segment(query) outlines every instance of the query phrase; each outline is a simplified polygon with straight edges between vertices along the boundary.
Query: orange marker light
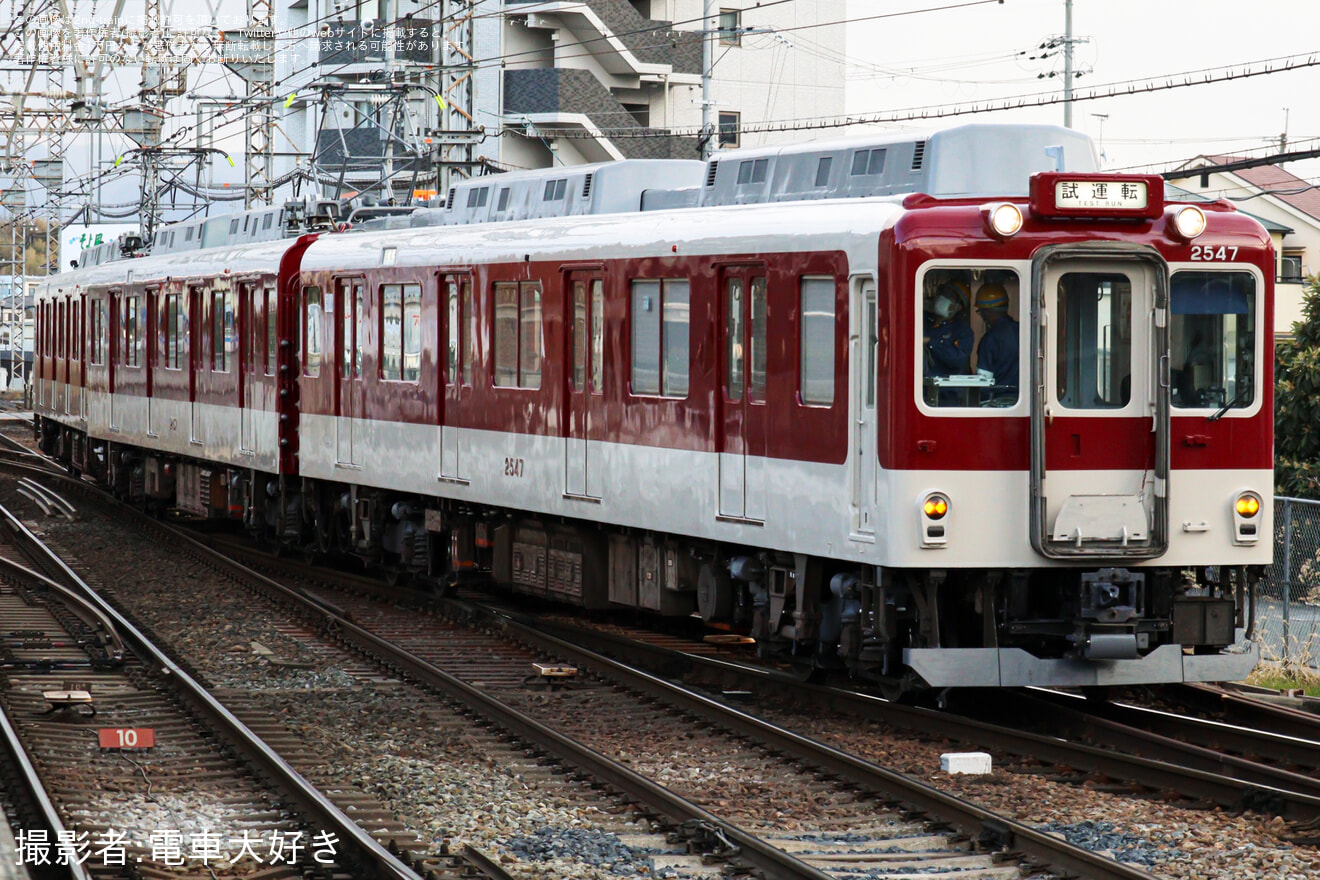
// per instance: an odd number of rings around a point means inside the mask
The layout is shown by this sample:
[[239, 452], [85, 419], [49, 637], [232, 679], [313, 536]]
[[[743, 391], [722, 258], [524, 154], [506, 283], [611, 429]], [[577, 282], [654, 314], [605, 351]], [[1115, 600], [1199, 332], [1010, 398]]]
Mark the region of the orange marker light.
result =
[[1254, 495], [1241, 495], [1236, 502], [1236, 509], [1239, 514], [1245, 517], [1251, 517], [1256, 515], [1260, 508], [1260, 502]]
[[948, 503], [944, 498], [937, 496], [933, 496], [925, 501], [923, 508], [925, 515], [933, 519], [940, 519], [948, 512]]

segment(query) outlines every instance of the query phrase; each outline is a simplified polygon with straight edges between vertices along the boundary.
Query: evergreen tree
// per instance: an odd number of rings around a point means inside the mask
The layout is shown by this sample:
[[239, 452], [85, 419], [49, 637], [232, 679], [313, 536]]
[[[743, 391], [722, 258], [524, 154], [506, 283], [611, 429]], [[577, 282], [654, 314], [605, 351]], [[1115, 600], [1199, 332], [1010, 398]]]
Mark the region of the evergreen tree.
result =
[[1320, 499], [1320, 277], [1313, 276], [1307, 280], [1303, 296], [1303, 319], [1294, 325], [1294, 338], [1276, 346], [1275, 393], [1275, 476], [1277, 493], [1285, 496]]

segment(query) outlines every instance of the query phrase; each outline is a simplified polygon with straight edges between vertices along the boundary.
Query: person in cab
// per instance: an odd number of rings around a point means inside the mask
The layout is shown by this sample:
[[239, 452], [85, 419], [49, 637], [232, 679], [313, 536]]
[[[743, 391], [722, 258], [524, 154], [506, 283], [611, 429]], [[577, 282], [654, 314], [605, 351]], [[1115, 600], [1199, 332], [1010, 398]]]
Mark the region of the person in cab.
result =
[[1019, 324], [1009, 313], [1009, 297], [1003, 286], [996, 283], [984, 283], [977, 292], [975, 302], [977, 311], [986, 328], [977, 348], [977, 368], [994, 374], [994, 399], [1017, 399], [1019, 380]]

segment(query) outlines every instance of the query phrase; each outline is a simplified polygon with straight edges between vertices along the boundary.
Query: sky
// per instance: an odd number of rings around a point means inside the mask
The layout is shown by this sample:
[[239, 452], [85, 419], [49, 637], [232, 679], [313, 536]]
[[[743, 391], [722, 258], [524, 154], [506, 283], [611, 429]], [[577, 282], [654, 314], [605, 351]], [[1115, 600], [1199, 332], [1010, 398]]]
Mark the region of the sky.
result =
[[[1228, 70], [1266, 70], [1266, 60], [1301, 54], [1318, 66], [1231, 81], [1074, 102], [1073, 126], [1101, 142], [1105, 170], [1164, 170], [1202, 153], [1267, 152], [1286, 130], [1290, 149], [1320, 148], [1320, 81], [1319, 0], [1198, 0], [1073, 0], [1073, 35], [1089, 41], [1074, 47], [1074, 66], [1084, 74], [1073, 81], [1079, 94], [1130, 81], [1156, 84], [1201, 79]], [[1019, 95], [1062, 90], [1062, 55], [1040, 59], [1039, 45], [1065, 32], [1065, 0], [1009, 0], [974, 4], [957, 0], [849, 0], [847, 107], [850, 114], [880, 114], [913, 108], [993, 102]], [[1064, 122], [1062, 104], [933, 120], [932, 127], [969, 122]], [[1285, 165], [1290, 172], [1320, 184], [1320, 159]], [[927, 10], [874, 21], [857, 21], [867, 15]]]

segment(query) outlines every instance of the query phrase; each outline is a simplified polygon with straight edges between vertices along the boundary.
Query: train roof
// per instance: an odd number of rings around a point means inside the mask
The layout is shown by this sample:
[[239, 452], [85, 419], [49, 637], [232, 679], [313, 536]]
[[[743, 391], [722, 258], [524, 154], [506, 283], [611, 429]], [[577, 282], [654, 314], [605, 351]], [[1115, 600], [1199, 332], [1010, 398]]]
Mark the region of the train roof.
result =
[[[135, 284], [160, 282], [169, 279], [199, 278], [228, 273], [236, 277], [275, 273], [283, 256], [299, 239], [288, 238], [249, 244], [238, 244], [193, 251], [159, 254], [131, 259], [114, 261], [49, 276], [44, 287], [62, 292], [74, 287], [102, 286], [129, 283]], [[125, 277], [131, 272], [131, 280]]]
[[893, 195], [919, 192], [938, 197], [1026, 196], [1031, 175], [1042, 172], [1065, 171], [1086, 173], [1099, 171], [1095, 148], [1088, 135], [1059, 126], [1026, 124], [970, 124], [934, 131], [912, 131], [720, 152], [709, 161], [700, 200], [703, 206]]
[[874, 247], [873, 236], [894, 223], [902, 211], [898, 198], [855, 199], [845, 204], [803, 203], [687, 209], [627, 215], [579, 216], [514, 222], [386, 231], [324, 236], [310, 246], [301, 261], [302, 270], [370, 270], [386, 265], [398, 267], [464, 265], [475, 262], [581, 258], [608, 259], [676, 253], [682, 255], [737, 252], [755, 253], [770, 250], [848, 250], [852, 247]]

